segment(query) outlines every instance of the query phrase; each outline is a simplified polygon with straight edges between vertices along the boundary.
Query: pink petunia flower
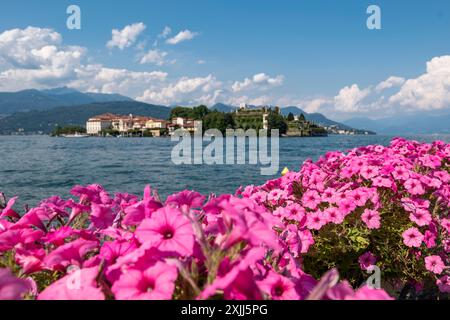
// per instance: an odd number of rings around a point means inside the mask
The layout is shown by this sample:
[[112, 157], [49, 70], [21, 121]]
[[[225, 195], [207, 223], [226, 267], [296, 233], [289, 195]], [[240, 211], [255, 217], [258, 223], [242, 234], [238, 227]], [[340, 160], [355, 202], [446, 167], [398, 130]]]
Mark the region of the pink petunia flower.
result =
[[298, 300], [300, 297], [296, 290], [296, 284], [291, 280], [271, 270], [270, 270], [268, 274], [264, 280], [257, 282], [261, 290], [268, 295], [271, 299], [276, 300]]
[[450, 232], [450, 219], [444, 219], [446, 218], [440, 220], [441, 227], [442, 226], [449, 234]]
[[380, 215], [377, 210], [376, 212], [375, 210], [365, 209], [361, 217], [362, 221], [366, 224], [369, 229], [379, 229], [381, 226], [381, 219]]
[[407, 170], [401, 166], [397, 166], [393, 172], [392, 173], [393, 177], [397, 180], [407, 180], [410, 176]]
[[132, 269], [128, 270], [120, 276], [120, 278], [112, 285], [112, 290], [117, 300], [167, 300], [171, 299], [175, 288], [175, 282], [178, 276], [178, 272], [175, 266], [158, 261], [153, 265], [144, 270]]
[[440, 256], [434, 255], [432, 256], [425, 257], [425, 266], [427, 270], [436, 274], [441, 274], [445, 268], [445, 265]]
[[368, 180], [376, 176], [377, 176], [379, 171], [377, 167], [373, 166], [369, 166], [365, 165], [367, 166], [363, 166], [360, 172], [363, 177]]
[[366, 252], [358, 258], [358, 261], [360, 265], [361, 270], [368, 270], [369, 267], [375, 265], [375, 264], [377, 260], [375, 256], [370, 252]]
[[346, 216], [354, 210], [356, 209], [356, 203], [349, 199], [341, 201], [338, 205], [339, 205], [339, 212], [344, 216]]
[[339, 224], [343, 222], [345, 217], [344, 216], [336, 207], [330, 207], [324, 210], [326, 212], [328, 217], [328, 221], [333, 223], [335, 224]]
[[201, 207], [206, 197], [197, 192], [188, 190], [184, 190], [184, 191], [168, 196], [168, 197], [165, 204], [168, 205], [172, 205], [180, 208], [180, 209], [184, 208], [188, 209]]
[[404, 244], [409, 247], [420, 247], [424, 238], [424, 237], [417, 228], [413, 227], [412, 227], [402, 233], [403, 241]]
[[76, 269], [64, 277], [53, 283], [38, 295], [38, 300], [104, 300], [105, 297], [100, 287], [98, 287], [96, 279], [99, 271], [98, 267], [91, 267], [93, 268], [80, 269]]
[[428, 248], [432, 248], [436, 246], [436, 240], [437, 238], [435, 233], [428, 230], [424, 232], [424, 239], [423, 241], [427, 247]]
[[306, 225], [308, 229], [320, 230], [326, 223], [321, 214], [321, 212], [317, 211], [319, 212], [313, 212], [308, 214], [307, 216], [307, 220]]
[[305, 209], [297, 203], [293, 203], [285, 207], [283, 217], [290, 220], [301, 221], [304, 219], [305, 215]]
[[2, 218], [9, 217], [17, 219], [21, 218], [20, 217], [20, 215], [12, 209], [17, 199], [17, 197], [12, 197], [7, 203], [6, 207], [2, 210], [0, 210], [0, 219]]
[[111, 207], [107, 205], [101, 205], [94, 203], [91, 206], [91, 213], [90, 217], [92, 222], [95, 227], [101, 229], [105, 229], [109, 227], [113, 224], [116, 214], [112, 211]]
[[97, 248], [99, 242], [95, 241], [89, 241], [81, 238], [76, 240], [59, 247], [53, 251], [48, 254], [44, 259], [44, 264], [49, 268], [56, 270], [63, 270], [71, 265], [75, 265], [81, 267], [83, 263], [83, 259], [87, 253]]
[[428, 210], [419, 208], [414, 211], [416, 212], [411, 212], [409, 217], [411, 221], [415, 222], [418, 226], [425, 226], [430, 224], [432, 220], [432, 217]]
[[27, 280], [21, 279], [16, 278], [8, 269], [0, 269], [0, 300], [22, 300], [24, 295], [31, 290], [30, 284]]
[[21, 266], [25, 274], [29, 274], [43, 270], [45, 266], [43, 262], [44, 256], [45, 258], [46, 253], [44, 249], [27, 250], [20, 248], [16, 249], [15, 259], [16, 263]]
[[191, 223], [178, 209], [169, 207], [164, 207], [154, 212], [152, 217], [146, 219], [140, 224], [135, 233], [140, 242], [150, 246], [152, 246], [163, 252], [185, 256], [193, 255], [194, 241], [194, 235]]
[[306, 207], [314, 210], [321, 202], [321, 198], [317, 191], [313, 190], [309, 190], [303, 194], [302, 201], [303, 205]]
[[437, 280], [436, 283], [437, 284], [440, 291], [440, 292], [445, 293], [450, 293], [450, 276], [446, 275]]
[[75, 234], [75, 230], [74, 230], [69, 226], [65, 226], [58, 228], [59, 229], [49, 231], [42, 239], [44, 242], [53, 244], [57, 246], [60, 246], [64, 244], [65, 240]]
[[40, 230], [35, 230], [30, 228], [26, 228], [12, 229], [12, 228], [0, 233], [0, 252], [9, 250], [15, 247], [26, 247], [29, 245], [31, 245], [42, 237], [44, 233]]
[[369, 197], [367, 192], [360, 189], [357, 189], [350, 193], [353, 200], [356, 205], [361, 207], [365, 205]]
[[423, 188], [422, 184], [419, 180], [415, 179], [408, 179], [404, 184], [404, 186], [409, 193], [413, 195], [422, 195], [425, 193], [425, 189]]
[[315, 241], [311, 232], [312, 231], [305, 229], [307, 230], [302, 230], [298, 232], [299, 238], [300, 236], [301, 245], [301, 249], [300, 253], [306, 253], [308, 252], [310, 247], [315, 243]]
[[373, 186], [377, 187], [381, 187], [390, 188], [392, 187], [392, 182], [389, 178], [378, 176], [379, 177], [375, 177], [372, 181], [373, 181]]

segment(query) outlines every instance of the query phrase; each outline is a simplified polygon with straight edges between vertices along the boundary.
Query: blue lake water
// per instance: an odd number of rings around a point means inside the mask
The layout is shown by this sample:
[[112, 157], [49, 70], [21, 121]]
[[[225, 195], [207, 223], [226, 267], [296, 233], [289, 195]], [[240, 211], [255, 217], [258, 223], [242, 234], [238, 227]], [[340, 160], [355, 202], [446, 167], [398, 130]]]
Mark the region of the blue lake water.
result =
[[[82, 139], [54, 138], [47, 136], [0, 136], [0, 191], [5, 193], [8, 197], [20, 195], [20, 204], [36, 205], [39, 200], [55, 195], [69, 196], [70, 188], [77, 184], [85, 185], [95, 183], [101, 184], [111, 193], [119, 191], [140, 194], [148, 183], [163, 196], [185, 189], [194, 189], [203, 193], [233, 193], [240, 185], [259, 184], [277, 176], [261, 176], [259, 165], [175, 165], [171, 160], [171, 151], [176, 142], [171, 142], [169, 138], [88, 138]], [[280, 138], [280, 172], [285, 166], [296, 171], [305, 159], [311, 158], [315, 160], [327, 151], [344, 150], [364, 145], [375, 144], [388, 145], [393, 137], [389, 136], [331, 136], [318, 138]], [[429, 142], [436, 140], [450, 141], [450, 135], [442, 135], [426, 136], [407, 136], [418, 141]]]

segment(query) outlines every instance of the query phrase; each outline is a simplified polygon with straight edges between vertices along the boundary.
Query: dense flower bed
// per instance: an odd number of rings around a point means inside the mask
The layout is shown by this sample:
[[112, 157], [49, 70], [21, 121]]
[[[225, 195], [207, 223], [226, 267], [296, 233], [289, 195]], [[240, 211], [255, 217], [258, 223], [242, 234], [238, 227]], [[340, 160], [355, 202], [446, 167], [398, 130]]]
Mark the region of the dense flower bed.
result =
[[[444, 297], [450, 290], [449, 268], [450, 232], [449, 206], [450, 194], [450, 145], [439, 142], [427, 145], [396, 138], [389, 147], [371, 146], [355, 149], [346, 154], [332, 151], [315, 163], [307, 160], [299, 172], [290, 172], [261, 186], [250, 186], [240, 189], [235, 195], [205, 196], [193, 191], [182, 191], [162, 201], [156, 191], [146, 186], [143, 197], [122, 193], [112, 196], [99, 185], [77, 186], [70, 192], [77, 198], [66, 200], [53, 196], [21, 215], [13, 209], [16, 197], [1, 205], [0, 214], [0, 299], [290, 299], [390, 299], [397, 296], [402, 287], [405, 297], [410, 297], [411, 288], [425, 292], [430, 296]], [[380, 268], [383, 289], [374, 289], [366, 285], [367, 272], [374, 265]], [[337, 269], [346, 280], [340, 281]]]

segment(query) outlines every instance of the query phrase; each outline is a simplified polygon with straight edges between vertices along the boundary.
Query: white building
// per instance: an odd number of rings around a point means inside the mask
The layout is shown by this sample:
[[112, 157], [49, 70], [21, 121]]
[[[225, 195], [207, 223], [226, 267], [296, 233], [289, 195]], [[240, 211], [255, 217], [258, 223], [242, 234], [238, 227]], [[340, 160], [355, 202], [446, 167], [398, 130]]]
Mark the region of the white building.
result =
[[86, 124], [86, 130], [87, 134], [94, 135], [98, 134], [103, 130], [110, 129], [112, 125], [112, 122], [115, 116], [116, 115], [110, 114], [103, 114], [89, 119]]

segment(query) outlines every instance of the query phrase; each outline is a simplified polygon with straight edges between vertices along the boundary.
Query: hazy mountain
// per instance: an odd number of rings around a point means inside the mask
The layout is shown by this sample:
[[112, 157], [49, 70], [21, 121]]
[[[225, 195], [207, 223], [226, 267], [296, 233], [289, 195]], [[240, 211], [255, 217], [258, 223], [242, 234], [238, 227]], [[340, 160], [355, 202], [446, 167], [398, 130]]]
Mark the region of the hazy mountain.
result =
[[87, 93], [83, 93], [88, 96], [96, 102], [105, 102], [124, 101], [134, 101], [134, 100], [128, 97], [118, 94], [111, 94], [97, 93], [85, 92]]
[[161, 119], [168, 119], [170, 112], [170, 108], [164, 106], [154, 105], [132, 101], [96, 103], [86, 105], [58, 107], [46, 110], [37, 110], [17, 113], [0, 119], [0, 133], [7, 134], [17, 132], [20, 128], [29, 133], [37, 132], [41, 131], [45, 133], [51, 133], [56, 126], [65, 126], [72, 125], [85, 126], [87, 120], [93, 116], [105, 113], [113, 113], [125, 115], [130, 114], [155, 117]]
[[116, 94], [85, 93], [66, 87], [61, 87], [63, 88], [58, 88], [42, 90], [37, 90], [33, 89], [16, 92], [0, 92], [0, 115], [6, 115], [18, 112], [37, 110], [45, 110], [60, 106], [70, 106], [86, 104], [98, 102], [125, 101], [134, 101], [127, 97]]
[[379, 133], [384, 134], [429, 134], [450, 133], [450, 114], [446, 115], [439, 114], [428, 114], [424, 112], [420, 114], [397, 116], [377, 120], [373, 120], [366, 118], [355, 118], [345, 121], [344, 123], [350, 126], [356, 126], [363, 129], [371, 130], [375, 130]]
[[[280, 109], [282, 114], [286, 116], [290, 113], [294, 114], [295, 115], [299, 115], [303, 114], [305, 117], [305, 119], [313, 122], [320, 125], [325, 126], [335, 126], [340, 129], [346, 130], [355, 128], [358, 129], [363, 129], [357, 126], [351, 126], [347, 125], [328, 119], [327, 117], [320, 113], [308, 113], [301, 109], [301, 108], [294, 106], [288, 106]], [[375, 131], [377, 130], [373, 130], [371, 131]]]
[[230, 112], [235, 111], [236, 108], [233, 106], [221, 103], [217, 103], [211, 107], [210, 108], [211, 110], [215, 110], [221, 112], [226, 112], [226, 113]]

